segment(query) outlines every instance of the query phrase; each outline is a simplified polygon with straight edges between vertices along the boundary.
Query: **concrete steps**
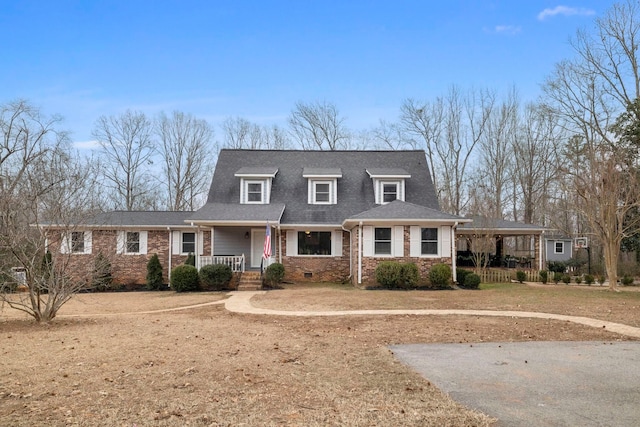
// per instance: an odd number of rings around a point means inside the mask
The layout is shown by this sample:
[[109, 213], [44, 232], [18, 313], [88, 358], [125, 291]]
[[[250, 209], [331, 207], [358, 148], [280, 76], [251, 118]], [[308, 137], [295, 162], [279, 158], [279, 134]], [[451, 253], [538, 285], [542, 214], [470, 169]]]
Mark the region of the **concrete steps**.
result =
[[240, 291], [254, 291], [262, 289], [262, 283], [259, 271], [246, 271], [241, 274], [237, 290]]

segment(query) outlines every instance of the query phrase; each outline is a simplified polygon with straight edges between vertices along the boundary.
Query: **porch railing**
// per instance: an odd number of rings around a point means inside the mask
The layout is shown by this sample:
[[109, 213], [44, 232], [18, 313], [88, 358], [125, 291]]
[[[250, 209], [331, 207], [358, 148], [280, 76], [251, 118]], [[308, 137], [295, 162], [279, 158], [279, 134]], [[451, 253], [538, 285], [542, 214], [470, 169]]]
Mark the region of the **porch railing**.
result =
[[245, 255], [243, 254], [238, 256], [234, 255], [214, 256], [199, 256], [199, 267], [201, 268], [206, 265], [215, 265], [219, 264], [228, 265], [234, 273], [239, 272], [245, 272]]

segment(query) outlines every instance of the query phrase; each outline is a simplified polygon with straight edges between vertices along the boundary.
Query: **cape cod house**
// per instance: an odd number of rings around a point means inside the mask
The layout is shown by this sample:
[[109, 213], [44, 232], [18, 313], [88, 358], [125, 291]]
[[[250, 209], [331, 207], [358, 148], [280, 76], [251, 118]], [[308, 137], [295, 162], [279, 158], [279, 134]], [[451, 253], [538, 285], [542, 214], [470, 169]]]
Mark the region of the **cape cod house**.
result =
[[[173, 267], [184, 262], [189, 253], [195, 253], [197, 266], [214, 263], [226, 263], [236, 271], [257, 270], [264, 266], [263, 254], [271, 253], [265, 263], [280, 262], [285, 266], [285, 281], [348, 281], [357, 286], [375, 283], [375, 267], [380, 261], [393, 260], [416, 263], [423, 278], [435, 263], [448, 263], [455, 270], [455, 231], [457, 226], [470, 220], [440, 211], [424, 152], [419, 150], [405, 151], [323, 151], [222, 149], [219, 155], [206, 204], [196, 212], [110, 212], [99, 215], [75, 231], [59, 236], [59, 250], [77, 255], [77, 263], [86, 263], [99, 252], [110, 256], [115, 281], [125, 283], [144, 283], [147, 261], [155, 252], [159, 256], [166, 278]], [[269, 234], [269, 251], [265, 247], [267, 229]]]

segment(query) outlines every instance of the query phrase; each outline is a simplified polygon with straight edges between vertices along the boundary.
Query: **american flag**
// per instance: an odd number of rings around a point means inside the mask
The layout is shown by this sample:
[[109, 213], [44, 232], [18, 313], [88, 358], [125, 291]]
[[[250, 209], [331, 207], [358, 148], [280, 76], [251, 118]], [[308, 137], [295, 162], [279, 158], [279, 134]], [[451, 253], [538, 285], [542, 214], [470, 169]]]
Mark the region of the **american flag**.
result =
[[263, 257], [264, 259], [268, 259], [270, 258], [272, 253], [271, 250], [271, 236], [270, 227], [268, 223], [267, 222], [266, 231], [264, 244], [263, 253]]

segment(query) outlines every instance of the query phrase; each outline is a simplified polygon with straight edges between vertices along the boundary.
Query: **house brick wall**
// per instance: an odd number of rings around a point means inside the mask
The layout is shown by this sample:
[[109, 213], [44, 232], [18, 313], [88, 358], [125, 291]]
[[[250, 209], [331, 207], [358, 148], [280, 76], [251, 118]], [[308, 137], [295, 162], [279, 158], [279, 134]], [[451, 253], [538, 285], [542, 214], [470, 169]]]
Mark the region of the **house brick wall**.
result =
[[[117, 230], [92, 230], [92, 254], [60, 254], [60, 246], [59, 242], [61, 233], [54, 233], [49, 240], [57, 242], [51, 245], [52, 256], [69, 256], [69, 274], [75, 279], [90, 282], [96, 256], [101, 253], [111, 261], [111, 271], [114, 284], [123, 285], [128, 288], [136, 288], [143, 287], [146, 282], [146, 267], [149, 260], [153, 255], [157, 254], [163, 269], [163, 279], [165, 283], [169, 283], [169, 270], [170, 234], [169, 230], [149, 230], [147, 236], [147, 254], [117, 254]], [[204, 230], [204, 255], [210, 255], [211, 243], [211, 234], [209, 230]], [[187, 255], [171, 255], [171, 269], [186, 262]]]
[[404, 249], [404, 257], [391, 257], [387, 256], [381, 257], [362, 257], [362, 276], [361, 283], [358, 285], [358, 265], [359, 233], [359, 227], [355, 227], [352, 231], [353, 236], [351, 245], [353, 257], [352, 261], [354, 266], [354, 274], [352, 278], [352, 283], [356, 286], [362, 287], [377, 286], [378, 284], [375, 278], [375, 270], [380, 262], [389, 261], [395, 261], [403, 263], [414, 263], [418, 268], [421, 280], [427, 282], [429, 271], [436, 264], [443, 263], [452, 265], [452, 257], [429, 258], [423, 257], [410, 257], [410, 227], [405, 225], [403, 233], [404, 237], [403, 243]]
[[291, 256], [286, 253], [286, 232], [282, 232], [281, 236], [282, 240], [282, 250], [283, 252], [282, 261], [285, 271], [285, 281], [300, 282], [341, 282], [347, 280], [349, 275], [349, 258], [348, 254], [349, 244], [349, 233], [342, 232], [342, 252], [343, 256], [339, 257], [330, 256]]

